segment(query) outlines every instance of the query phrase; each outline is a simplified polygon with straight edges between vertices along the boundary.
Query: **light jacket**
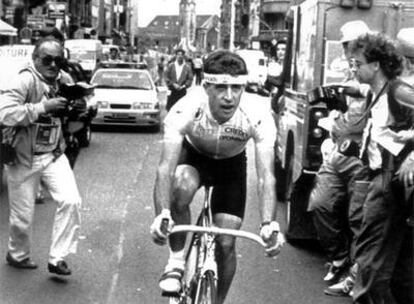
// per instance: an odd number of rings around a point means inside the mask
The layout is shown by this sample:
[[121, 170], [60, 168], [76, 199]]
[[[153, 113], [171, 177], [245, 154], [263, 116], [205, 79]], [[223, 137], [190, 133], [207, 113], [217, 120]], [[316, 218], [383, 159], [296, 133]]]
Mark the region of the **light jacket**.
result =
[[[45, 114], [45, 109], [41, 101], [48, 98], [51, 90], [57, 91], [58, 83], [68, 83], [72, 82], [70, 76], [66, 73], [61, 72], [55, 83], [51, 84], [44, 79], [35, 69], [31, 64], [19, 72], [15, 80], [6, 89], [1, 92], [0, 99], [0, 126], [4, 127], [3, 132], [3, 142], [9, 141], [16, 151], [16, 162], [28, 167], [32, 166], [35, 142], [34, 136], [35, 132], [35, 127], [34, 123], [38, 120], [40, 114]], [[65, 151], [65, 143], [62, 132], [61, 132], [57, 148], [53, 152], [57, 158]]]

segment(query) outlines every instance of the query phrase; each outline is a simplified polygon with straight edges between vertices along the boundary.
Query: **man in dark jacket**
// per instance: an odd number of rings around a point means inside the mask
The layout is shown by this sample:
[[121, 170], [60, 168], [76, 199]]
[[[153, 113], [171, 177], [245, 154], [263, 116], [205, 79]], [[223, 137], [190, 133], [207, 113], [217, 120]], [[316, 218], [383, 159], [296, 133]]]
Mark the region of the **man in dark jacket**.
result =
[[186, 95], [187, 89], [191, 86], [193, 79], [193, 75], [191, 67], [186, 63], [184, 56], [186, 51], [179, 49], [175, 51], [176, 57], [175, 61], [169, 64], [166, 71], [165, 75], [165, 79], [167, 86], [171, 93], [168, 97], [166, 108], [168, 112], [174, 104], [181, 98]]

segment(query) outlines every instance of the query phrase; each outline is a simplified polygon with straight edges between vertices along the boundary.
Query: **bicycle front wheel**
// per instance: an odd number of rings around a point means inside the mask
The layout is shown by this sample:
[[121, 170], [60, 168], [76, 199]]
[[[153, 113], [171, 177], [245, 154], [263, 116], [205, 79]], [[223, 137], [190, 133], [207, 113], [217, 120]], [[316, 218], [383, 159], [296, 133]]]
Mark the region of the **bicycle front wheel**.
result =
[[216, 303], [217, 293], [216, 285], [214, 276], [213, 272], [209, 270], [205, 272], [203, 276], [201, 276], [198, 283], [197, 290], [193, 304], [214, 304]]

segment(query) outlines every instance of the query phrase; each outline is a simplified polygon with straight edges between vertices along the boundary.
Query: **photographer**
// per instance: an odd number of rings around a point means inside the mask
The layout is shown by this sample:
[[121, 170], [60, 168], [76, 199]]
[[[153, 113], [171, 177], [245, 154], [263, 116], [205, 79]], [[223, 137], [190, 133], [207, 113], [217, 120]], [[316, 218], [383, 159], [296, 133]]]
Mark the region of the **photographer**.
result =
[[[330, 146], [327, 151], [322, 151], [325, 155], [324, 160], [317, 174], [316, 181], [311, 193], [308, 210], [312, 212], [314, 223], [319, 241], [325, 251], [330, 262], [330, 268], [324, 279], [330, 285], [324, 292], [329, 295], [340, 296], [348, 296], [352, 288], [355, 275], [354, 259], [353, 255], [357, 236], [360, 228], [362, 215], [362, 205], [367, 186], [367, 169], [358, 157], [358, 147], [361, 141], [363, 131], [366, 121], [363, 117], [366, 106], [365, 99], [346, 96], [337, 93], [340, 87], [346, 94], [346, 89], [349, 85], [360, 86], [350, 73], [350, 77], [341, 85], [328, 88], [336, 93], [325, 101], [330, 112], [329, 117], [331, 121], [330, 138], [331, 145], [324, 144], [323, 147]], [[341, 27], [342, 38], [341, 40], [346, 58], [349, 60], [348, 44], [360, 35], [370, 32], [367, 25], [361, 21], [351, 21]], [[348, 273], [350, 274], [345, 280], [341, 281]]]
[[70, 81], [61, 72], [60, 67], [63, 61], [63, 46], [55, 39], [43, 39], [38, 41], [32, 55], [32, 64], [21, 71], [9, 88], [5, 90], [0, 98], [0, 120], [6, 128], [4, 141], [10, 144], [15, 152], [15, 159], [10, 159], [6, 167], [10, 209], [9, 221], [10, 225], [10, 233], [6, 260], [10, 266], [23, 269], [34, 269], [38, 267], [30, 258], [30, 242], [34, 209], [35, 197], [41, 180], [57, 204], [52, 237], [52, 242], [49, 254], [48, 267], [49, 272], [61, 275], [70, 275], [71, 271], [64, 259], [67, 255], [76, 251], [78, 233], [80, 226], [80, 210], [81, 200], [73, 172], [70, 167], [67, 157], [63, 154], [65, 150], [65, 142], [63, 138], [61, 116], [67, 112], [68, 100], [57, 96], [59, 85]]

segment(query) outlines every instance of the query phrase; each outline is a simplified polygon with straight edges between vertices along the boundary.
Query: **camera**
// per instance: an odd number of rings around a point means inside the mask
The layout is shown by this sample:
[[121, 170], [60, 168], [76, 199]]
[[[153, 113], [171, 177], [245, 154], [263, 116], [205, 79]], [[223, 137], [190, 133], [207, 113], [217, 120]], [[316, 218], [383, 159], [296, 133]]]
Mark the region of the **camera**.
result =
[[309, 102], [310, 105], [314, 105], [321, 102], [326, 104], [328, 110], [338, 110], [344, 112], [346, 112], [348, 108], [346, 101], [343, 94], [339, 93], [337, 88], [331, 87], [318, 86], [314, 89], [306, 93], [308, 103]]
[[57, 94], [60, 96], [65, 98], [70, 101], [76, 100], [87, 96], [93, 93], [95, 86], [88, 84], [84, 82], [79, 82], [71, 84], [66, 84], [64, 83], [59, 86], [59, 90]]
[[69, 101], [68, 106], [64, 112], [59, 115], [69, 117], [69, 120], [78, 120], [79, 116], [87, 110], [86, 102], [83, 98], [93, 93], [95, 86], [88, 84], [84, 82], [77, 82], [79, 83], [67, 84], [61, 84], [57, 93], [57, 95], [65, 98]]

